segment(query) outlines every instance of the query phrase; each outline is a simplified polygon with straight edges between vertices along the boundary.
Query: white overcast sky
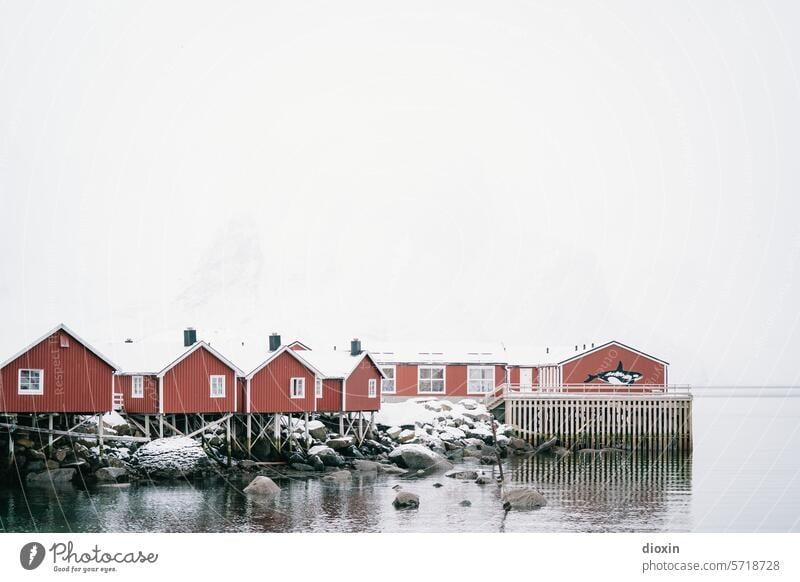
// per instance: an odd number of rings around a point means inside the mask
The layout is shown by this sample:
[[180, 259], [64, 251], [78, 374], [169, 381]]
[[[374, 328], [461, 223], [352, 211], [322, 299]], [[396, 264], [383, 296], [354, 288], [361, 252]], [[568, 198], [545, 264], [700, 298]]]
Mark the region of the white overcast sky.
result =
[[800, 384], [800, 163], [800, 5], [796, 2], [369, 2], [162, 3], [158, 2], [6, 2], [0, 5], [0, 269], [0, 353], [5, 357], [62, 320], [91, 342], [174, 336], [177, 346], [183, 326], [196, 326], [200, 336], [280, 333], [323, 347], [361, 336], [366, 347], [415, 342], [426, 349], [453, 341], [502, 342], [511, 346], [567, 344], [619, 339], [671, 362], [670, 380], [700, 384]]

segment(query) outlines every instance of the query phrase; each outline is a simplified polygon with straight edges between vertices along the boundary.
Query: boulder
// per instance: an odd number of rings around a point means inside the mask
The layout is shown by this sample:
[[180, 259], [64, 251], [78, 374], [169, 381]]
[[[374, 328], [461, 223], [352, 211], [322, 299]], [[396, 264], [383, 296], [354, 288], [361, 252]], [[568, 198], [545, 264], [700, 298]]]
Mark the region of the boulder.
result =
[[486, 485], [492, 483], [492, 479], [489, 477], [485, 475], [480, 475], [475, 479], [475, 483], [479, 485]]
[[256, 476], [243, 491], [247, 495], [253, 497], [258, 497], [262, 498], [267, 497], [272, 497], [280, 493], [281, 490], [279, 486], [272, 481], [269, 477], [263, 476]]
[[25, 453], [28, 458], [32, 460], [39, 460], [43, 461], [46, 460], [46, 455], [41, 451], [37, 450], [33, 448], [28, 448]]
[[187, 437], [177, 436], [150, 441], [138, 449], [134, 457], [138, 467], [151, 477], [164, 478], [190, 477], [198, 474], [209, 465], [209, 459], [199, 442]]
[[350, 482], [352, 478], [352, 474], [347, 470], [337, 470], [326, 475], [321, 479], [324, 481], [339, 483], [345, 483]]
[[95, 473], [95, 476], [99, 482], [119, 482], [127, 479], [128, 472], [125, 468], [109, 467], [99, 468]]
[[29, 458], [25, 465], [26, 471], [35, 473], [38, 472], [46, 470], [46, 465], [45, 461], [37, 459], [33, 459], [33, 460]]
[[532, 450], [531, 446], [528, 442], [523, 439], [516, 437], [511, 437], [508, 441], [508, 447], [513, 450], [527, 451]]
[[401, 432], [398, 436], [396, 440], [402, 443], [407, 443], [416, 438], [416, 431], [407, 429]]
[[31, 473], [27, 475], [26, 480], [27, 484], [32, 485], [65, 485], [71, 483], [77, 474], [77, 470], [72, 468], [61, 468], [50, 471], [46, 471], [38, 473]]
[[397, 440], [402, 431], [403, 430], [399, 427], [395, 426], [386, 430], [386, 435], [393, 440]]
[[34, 446], [34, 442], [31, 440], [27, 438], [20, 438], [15, 441], [15, 444], [26, 449], [30, 448]]
[[353, 442], [353, 438], [348, 436], [349, 437], [342, 437], [330, 439], [326, 442], [327, 446], [335, 451], [342, 450], [352, 446]]
[[504, 492], [501, 496], [501, 501], [505, 510], [510, 511], [511, 509], [522, 510], [527, 510], [542, 507], [546, 505], [546, 500], [540, 492], [532, 489], [516, 489]]
[[407, 470], [397, 466], [393, 464], [388, 464], [378, 463], [378, 471], [383, 474], [395, 474], [399, 475], [407, 473]]
[[439, 454], [420, 444], [402, 444], [390, 453], [389, 459], [401, 467], [413, 470], [422, 470], [426, 471], [443, 470], [449, 470], [453, 468], [452, 464]]
[[60, 462], [64, 461], [67, 456], [71, 450], [69, 447], [62, 447], [53, 452], [53, 457], [56, 461]]
[[321, 421], [317, 420], [313, 420], [308, 423], [308, 430], [312, 438], [322, 441], [326, 438], [328, 432], [326, 427]]
[[397, 509], [407, 509], [418, 508], [420, 503], [419, 500], [419, 496], [413, 493], [400, 490], [397, 494], [393, 502], [393, 506]]
[[315, 471], [320, 472], [325, 470], [325, 465], [319, 456], [315, 455], [310, 455], [308, 458], [308, 463], [312, 466]]
[[50, 459], [45, 462], [46, 468], [46, 469], [50, 470], [54, 470], [59, 468], [60, 466], [58, 462], [54, 460]]
[[378, 472], [381, 464], [377, 462], [373, 461], [365, 460], [356, 460], [352, 462], [354, 470], [361, 472]]
[[316, 455], [321, 457], [325, 455], [332, 454], [335, 452], [333, 449], [325, 445], [318, 445], [311, 447], [308, 451], [308, 456]]
[[471, 399], [463, 399], [458, 402], [461, 406], [467, 410], [471, 411], [476, 409], [478, 407], [478, 403]]
[[462, 500], [460, 503], [461, 506], [465, 507], [469, 507], [472, 505], [471, 501], [467, 500]]
[[315, 470], [313, 466], [308, 464], [302, 463], [293, 463], [289, 465], [292, 470], [303, 472], [312, 472]]

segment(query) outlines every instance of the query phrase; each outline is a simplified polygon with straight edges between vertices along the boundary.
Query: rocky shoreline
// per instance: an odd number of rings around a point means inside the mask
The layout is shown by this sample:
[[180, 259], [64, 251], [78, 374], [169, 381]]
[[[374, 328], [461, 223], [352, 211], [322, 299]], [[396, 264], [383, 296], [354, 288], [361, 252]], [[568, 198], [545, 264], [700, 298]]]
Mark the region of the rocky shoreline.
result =
[[[530, 454], [534, 449], [525, 441], [515, 437], [511, 427], [501, 424], [492, 432], [492, 417], [483, 405], [472, 400], [450, 401], [431, 398], [421, 398], [401, 403], [384, 405], [370, 434], [359, 445], [351, 435], [342, 435], [332, 430], [336, 420], [322, 417], [309, 422], [308, 432], [312, 440], [307, 447], [277, 454], [273, 451], [255, 450], [256, 455], [248, 459], [242, 451], [234, 451], [231, 459], [227, 459], [227, 447], [222, 428], [211, 428], [194, 439], [180, 436], [158, 439], [142, 444], [108, 440], [100, 451], [96, 441], [62, 439], [51, 448], [36, 442], [31, 438], [17, 438], [6, 471], [6, 477], [29, 486], [45, 485], [96, 484], [101, 486], [144, 481], [187, 480], [217, 476], [319, 478], [333, 482], [345, 482], [355, 473], [397, 474], [406, 478], [450, 471], [455, 464], [470, 458], [481, 465], [494, 465], [501, 459], [514, 454]], [[133, 434], [135, 430], [116, 414], [104, 421], [105, 434]], [[291, 426], [292, 436], [284, 429], [284, 438], [293, 437], [296, 442], [304, 442], [306, 429], [303, 421], [295, 419]], [[463, 472], [452, 477], [479, 480], [477, 472]]]

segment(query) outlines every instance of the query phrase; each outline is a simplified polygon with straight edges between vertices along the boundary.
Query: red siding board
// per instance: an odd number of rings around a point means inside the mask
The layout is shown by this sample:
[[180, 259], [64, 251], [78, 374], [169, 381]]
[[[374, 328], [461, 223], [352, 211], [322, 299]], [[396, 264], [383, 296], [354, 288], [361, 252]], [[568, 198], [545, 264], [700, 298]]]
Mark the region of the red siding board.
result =
[[[345, 393], [345, 411], [376, 411], [380, 409], [380, 385], [381, 373], [369, 357], [365, 357], [359, 363], [346, 380]], [[368, 392], [368, 386], [370, 378], [376, 381], [376, 397], [369, 397]]]
[[[64, 330], [59, 330], [9, 363], [0, 370], [0, 411], [15, 413], [49, 412], [56, 413], [102, 413], [112, 409], [112, 367]], [[43, 369], [44, 383], [44, 393], [40, 395], [18, 394], [18, 379], [19, 369]]]
[[[281, 413], [311, 412], [315, 411], [315, 395], [314, 390], [315, 374], [289, 353], [285, 351], [276, 357], [250, 379], [250, 413]], [[300, 399], [294, 399], [290, 397], [290, 380], [293, 376], [305, 378], [305, 397]]]
[[[223, 413], [236, 412], [236, 396], [237, 384], [235, 371], [202, 346], [167, 371], [162, 378], [163, 388], [163, 410], [164, 414], [203, 413]], [[210, 398], [210, 379], [211, 375], [225, 375], [225, 398]]]
[[133, 398], [131, 394], [132, 379], [133, 375], [124, 374], [115, 377], [115, 391], [123, 396], [123, 403], [124, 411], [129, 413], [146, 414], [153, 414], [158, 413], [158, 380], [156, 376], [152, 375], [143, 375], [143, 398]]
[[342, 409], [342, 379], [327, 379], [323, 381], [323, 398], [317, 400], [317, 412], [340, 412]]
[[[642, 374], [641, 378], [634, 383], [637, 384], [664, 385], [666, 381], [666, 366], [661, 362], [616, 344], [610, 345], [569, 362], [562, 365], [562, 383], [566, 385], [584, 383], [589, 376], [607, 371], [616, 369], [620, 361], [622, 363], [624, 370]], [[608, 385], [598, 379], [594, 379], [590, 384]]]

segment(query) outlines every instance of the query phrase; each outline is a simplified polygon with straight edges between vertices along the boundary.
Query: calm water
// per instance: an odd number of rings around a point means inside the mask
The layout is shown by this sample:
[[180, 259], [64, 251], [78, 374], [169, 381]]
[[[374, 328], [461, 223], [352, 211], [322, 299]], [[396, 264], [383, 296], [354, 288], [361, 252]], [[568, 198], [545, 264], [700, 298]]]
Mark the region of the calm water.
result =
[[[98, 488], [91, 491], [32, 489], [21, 491], [0, 490], [0, 531], [257, 531], [261, 532], [328, 531], [365, 532], [410, 532], [697, 531], [800, 531], [800, 398], [788, 396], [784, 390], [737, 392], [736, 398], [717, 390], [696, 390], [694, 406], [694, 452], [692, 456], [652, 458], [637, 457], [615, 460], [545, 459], [509, 460], [504, 467], [516, 483], [534, 485], [547, 496], [548, 506], [537, 511], [502, 513], [497, 488], [435, 476], [411, 481], [392, 476], [355, 478], [350, 486], [334, 485], [314, 479], [278, 481], [284, 490], [274, 502], [267, 505], [250, 502], [239, 492], [246, 483], [215, 480], [199, 484], [138, 485], [122, 488]], [[391, 505], [397, 483], [422, 497], [419, 510], [395, 511]], [[471, 500], [472, 507], [459, 506], [463, 499]], [[491, 473], [492, 468], [476, 467]]]

